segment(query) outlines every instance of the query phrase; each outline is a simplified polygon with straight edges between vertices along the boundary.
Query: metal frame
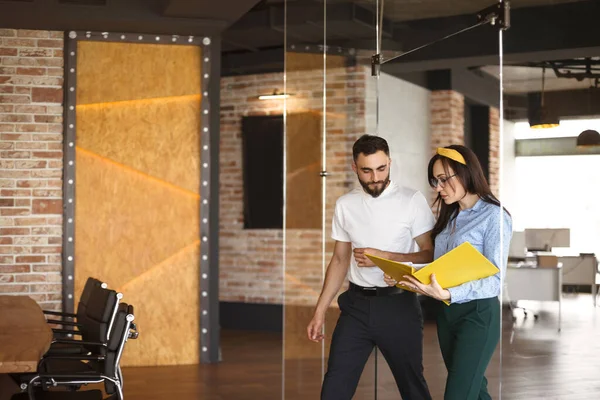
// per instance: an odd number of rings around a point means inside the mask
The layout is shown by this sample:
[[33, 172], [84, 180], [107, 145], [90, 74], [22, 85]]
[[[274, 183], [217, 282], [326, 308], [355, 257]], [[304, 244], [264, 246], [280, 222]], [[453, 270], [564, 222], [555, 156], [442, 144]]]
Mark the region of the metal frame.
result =
[[77, 45], [79, 41], [97, 41], [131, 43], [189, 45], [198, 46], [202, 49], [201, 110], [201, 147], [200, 220], [201, 257], [199, 266], [200, 326], [200, 359], [202, 363], [219, 362], [220, 354], [219, 350], [218, 243], [218, 181], [219, 109], [210, 105], [219, 103], [219, 58], [212, 59], [212, 54], [219, 54], [219, 40], [213, 41], [212, 37], [83, 31], [70, 31], [65, 33], [64, 139], [63, 194], [63, 310], [72, 313], [74, 309], [75, 238], [76, 171], [76, 131]]
[[496, 27], [500, 30], [506, 30], [510, 28], [510, 3], [506, 0], [499, 0], [497, 3], [478, 12], [476, 16], [476, 23], [468, 27], [447, 35], [441, 38], [389, 58], [384, 58], [380, 51], [381, 42], [379, 26], [377, 29], [377, 53], [371, 56], [371, 76], [380, 76], [381, 65], [405, 56], [412, 53], [460, 34], [466, 32], [483, 25], [489, 24]]

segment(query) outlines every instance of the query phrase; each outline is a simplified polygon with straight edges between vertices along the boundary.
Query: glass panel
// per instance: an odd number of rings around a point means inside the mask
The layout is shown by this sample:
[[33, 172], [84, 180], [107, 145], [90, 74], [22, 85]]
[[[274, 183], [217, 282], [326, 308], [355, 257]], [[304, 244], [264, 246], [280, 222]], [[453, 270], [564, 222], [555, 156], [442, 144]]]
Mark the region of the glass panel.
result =
[[[597, 262], [600, 251], [600, 211], [597, 200], [598, 187], [595, 175], [600, 167], [600, 146], [584, 146], [587, 137], [594, 138], [600, 129], [600, 98], [598, 89], [600, 53], [592, 37], [582, 32], [592, 21], [599, 4], [585, 2], [555, 2], [551, 5], [513, 10], [513, 27], [505, 33], [504, 100], [505, 117], [502, 141], [502, 181], [501, 192], [513, 218], [513, 232], [503, 299], [504, 306], [503, 367], [502, 397], [509, 399], [532, 398], [597, 398], [598, 386], [586, 383], [595, 373], [597, 363], [590, 356], [597, 353], [598, 324], [597, 289], [599, 281]], [[571, 24], [556, 25], [568, 14]], [[545, 15], [541, 20], [534, 15]]]
[[[421, 4], [400, 2], [385, 2], [383, 18], [382, 47], [383, 63], [379, 77], [368, 80], [371, 109], [378, 119], [374, 125], [377, 133], [388, 141], [392, 161], [391, 182], [421, 192], [437, 217], [436, 193], [428, 184], [428, 165], [437, 148], [452, 145], [463, 145], [470, 149], [478, 159], [494, 195], [499, 197], [499, 165], [500, 77], [489, 73], [490, 68], [498, 72], [500, 62], [499, 31], [498, 25], [484, 24], [478, 26], [477, 13], [484, 15], [493, 11], [483, 11], [476, 6], [425, 7]], [[427, 296], [417, 295], [423, 319], [422, 358], [423, 374], [432, 398], [440, 399], [446, 395], [452, 398], [466, 398], [472, 396], [463, 391], [471, 382], [465, 375], [475, 370], [479, 361], [486, 365], [487, 390], [492, 398], [498, 398], [500, 390], [500, 345], [496, 346], [500, 330], [500, 305], [491, 303], [494, 311], [485, 315], [476, 308], [488, 303], [478, 300], [448, 306]], [[493, 333], [487, 333], [493, 343], [489, 345], [475, 338], [470, 344], [480, 346], [457, 351], [459, 344], [452, 335], [458, 334], [454, 328], [440, 322], [438, 339], [438, 320], [462, 319], [461, 312], [468, 309], [472, 318], [488, 318], [488, 327]], [[398, 399], [398, 387], [386, 358], [379, 352], [377, 359], [377, 399]], [[446, 249], [441, 248], [442, 239], [437, 238], [436, 258], [467, 240], [482, 252], [482, 243], [478, 243], [468, 234], [483, 235], [479, 230], [460, 231], [459, 224], [456, 232], [464, 232]], [[443, 345], [448, 364], [451, 357], [464, 359], [463, 364], [453, 366], [458, 379], [462, 375], [464, 380], [458, 385], [458, 391], [447, 385], [447, 369], [441, 349]], [[398, 329], [398, 336], [405, 339], [396, 346], [413, 349], [421, 345], [419, 329], [413, 327], [414, 334], [408, 333], [409, 323]], [[402, 312], [405, 319], [418, 318], [419, 305], [411, 312], [411, 303], [406, 303]], [[411, 211], [398, 209], [396, 219], [406, 213], [413, 220], [429, 210]], [[418, 368], [410, 380], [413, 386], [418, 385], [420, 351], [416, 351], [414, 364]], [[496, 6], [492, 0], [487, 4], [478, 2], [479, 7]], [[384, 30], [388, 23], [394, 26], [390, 35]], [[478, 394], [483, 385], [479, 380], [474, 383]], [[487, 357], [468, 359], [472, 355], [479, 355], [489, 352]], [[461, 335], [475, 334], [472, 330], [461, 331]], [[418, 229], [414, 221], [407, 229]], [[414, 296], [407, 292], [396, 296]], [[380, 250], [398, 251], [389, 248]]]
[[[320, 344], [308, 342], [306, 334], [333, 250], [333, 241], [330, 237], [335, 200], [354, 187], [360, 188], [352, 168], [351, 146], [363, 133], [373, 133], [389, 139], [392, 160], [391, 175], [393, 182], [421, 191], [429, 203], [435, 198], [427, 183], [427, 163], [437, 147], [460, 143], [472, 149], [480, 161], [493, 194], [499, 196], [500, 85], [498, 77], [485, 70], [499, 65], [499, 28], [486, 23], [478, 24], [476, 12], [480, 10], [465, 6], [449, 10], [393, 2], [384, 6], [383, 2], [363, 2], [349, 6], [331, 1], [320, 4], [309, 10], [310, 24], [306, 24], [293, 2], [287, 2], [285, 33], [286, 38], [285, 101], [285, 192], [286, 200], [284, 240], [284, 342], [284, 398], [316, 398], [319, 394], [330, 350], [331, 338], [339, 313], [335, 300], [328, 309], [324, 326], [325, 339]], [[421, 307], [425, 315], [423, 364], [433, 399], [442, 397], [446, 386], [446, 372], [436, 334], [435, 318], [440, 304], [420, 296]], [[378, 351], [366, 363], [356, 390], [356, 398], [397, 398], [399, 390], [385, 358]], [[501, 366], [498, 348], [491, 346], [490, 351], [496, 350], [489, 364], [487, 389], [494, 398], [499, 396]], [[371, 77], [371, 56], [378, 53], [384, 57], [379, 78]], [[495, 320], [491, 327], [498, 332], [500, 323], [499, 304], [494, 304]], [[393, 61], [385, 61], [413, 49], [418, 49]], [[452, 36], [437, 44], [425, 46], [448, 35]], [[496, 7], [479, 14], [500, 13]], [[344, 15], [352, 15], [353, 26], [344, 19]], [[305, 45], [322, 40], [322, 46]], [[345, 280], [339, 292], [344, 291], [348, 284]], [[320, 209], [320, 220], [314, 215]], [[353, 243], [353, 247], [366, 246]]]
[[[283, 300], [284, 314], [283, 341], [284, 399], [306, 398], [318, 398], [323, 374], [323, 354], [328, 346], [329, 340], [318, 343], [309, 342], [305, 329], [310, 321], [323, 279], [323, 245], [322, 241], [323, 225], [323, 206], [324, 190], [320, 173], [322, 167], [325, 117], [324, 112], [325, 58], [322, 45], [324, 38], [324, 4], [311, 5], [312, 11], [320, 23], [307, 27], [300, 17], [298, 4], [287, 0], [286, 5], [285, 42], [286, 40], [284, 91], [287, 96], [284, 100], [285, 135], [284, 154], [284, 191], [285, 195], [284, 254], [284, 277]], [[310, 37], [311, 45], [304, 42], [306, 36]]]
[[[368, 8], [362, 7], [358, 9], [373, 17], [364, 23], [353, 19], [352, 12], [358, 6], [346, 3], [324, 1], [310, 5], [287, 2], [285, 87], [286, 97], [285, 192], [286, 196], [284, 312], [284, 395], [285, 399], [318, 398], [326, 370], [332, 335], [340, 313], [336, 294], [326, 312], [323, 329], [324, 340], [318, 343], [310, 342], [307, 337], [307, 327], [312, 318], [323, 285], [326, 269], [332, 257], [334, 244], [331, 234], [333, 214], [336, 200], [357, 185], [356, 177], [352, 169], [352, 145], [359, 136], [367, 132], [368, 116], [366, 112], [366, 82], [370, 68], [367, 64], [358, 65], [360, 48], [348, 46], [347, 35], [368, 39], [369, 46], [362, 56], [368, 58], [375, 48], [375, 14]], [[356, 391], [356, 398], [374, 398], [374, 363], [372, 358], [367, 364]], [[337, 294], [347, 290], [348, 282], [345, 278]], [[310, 24], [306, 24], [305, 13], [311, 14]]]

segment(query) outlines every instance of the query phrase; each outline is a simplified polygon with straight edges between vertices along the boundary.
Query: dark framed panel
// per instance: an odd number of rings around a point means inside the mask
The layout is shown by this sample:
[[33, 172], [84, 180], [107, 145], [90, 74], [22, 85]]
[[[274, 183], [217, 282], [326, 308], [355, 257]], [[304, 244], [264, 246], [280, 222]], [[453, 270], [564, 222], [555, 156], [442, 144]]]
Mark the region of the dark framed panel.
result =
[[218, 276], [219, 278], [218, 257], [219, 211], [218, 207], [219, 111], [220, 69], [219, 57], [220, 51], [219, 38], [172, 35], [79, 31], [70, 31], [65, 34], [64, 136], [63, 191], [63, 311], [74, 312], [74, 298], [75, 248], [76, 244], [75, 229], [75, 215], [76, 199], [75, 194], [76, 166], [77, 46], [78, 41], [94, 41], [198, 46], [202, 49], [201, 106], [201, 157], [202, 163], [200, 177], [200, 231], [201, 249], [199, 270], [200, 322], [200, 361], [204, 363], [217, 362], [220, 358]]

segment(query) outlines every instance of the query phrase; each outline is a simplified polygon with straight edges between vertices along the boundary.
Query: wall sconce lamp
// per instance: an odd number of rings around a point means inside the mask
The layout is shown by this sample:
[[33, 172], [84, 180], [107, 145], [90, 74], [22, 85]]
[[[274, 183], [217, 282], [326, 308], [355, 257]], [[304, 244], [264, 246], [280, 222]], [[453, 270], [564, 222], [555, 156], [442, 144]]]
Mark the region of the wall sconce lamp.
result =
[[277, 89], [275, 89], [272, 94], [264, 95], [259, 95], [258, 98], [260, 100], [272, 100], [283, 99], [288, 98], [294, 94], [280, 92], [279, 93]]

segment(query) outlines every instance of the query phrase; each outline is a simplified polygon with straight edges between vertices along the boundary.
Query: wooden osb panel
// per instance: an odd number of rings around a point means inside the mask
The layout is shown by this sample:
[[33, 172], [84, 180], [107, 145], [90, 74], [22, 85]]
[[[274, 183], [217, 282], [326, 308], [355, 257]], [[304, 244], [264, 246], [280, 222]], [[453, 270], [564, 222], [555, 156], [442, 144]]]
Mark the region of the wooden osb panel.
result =
[[321, 225], [322, 193], [320, 172], [321, 166], [321, 141], [322, 121], [320, 113], [308, 113], [290, 114], [287, 118], [287, 196], [286, 200], [287, 206], [287, 229], [319, 229]]
[[77, 143], [79, 147], [133, 168], [195, 193], [199, 193], [201, 168], [199, 164], [201, 119], [200, 104], [200, 95], [189, 96], [77, 106]]
[[201, 88], [202, 55], [200, 47], [168, 45], [83, 41], [78, 43], [77, 68], [77, 104], [88, 104], [200, 94]]
[[124, 300], [134, 305], [135, 321], [139, 328], [139, 339], [128, 341], [124, 353], [123, 366], [146, 366], [195, 364], [199, 362], [199, 291], [198, 264], [200, 249], [199, 240], [163, 262], [159, 265], [117, 289], [125, 294]]
[[[313, 70], [323, 70], [323, 53], [304, 53], [286, 52], [286, 72]], [[327, 69], [340, 68], [345, 68], [351, 58], [344, 56], [327, 55], [326, 59]]]
[[83, 150], [77, 149], [76, 261], [76, 291], [80, 292], [87, 277], [93, 276], [108, 283], [110, 287], [120, 287], [159, 264], [182, 249], [199, 239], [199, 196], [123, 166]]
[[314, 314], [314, 306], [286, 305], [285, 307], [284, 336], [284, 356], [286, 360], [299, 359], [317, 359], [328, 356], [330, 348], [332, 334], [339, 315], [339, 309], [334, 307], [329, 307], [326, 314], [325, 325], [325, 350], [323, 354], [322, 350], [322, 346], [309, 340], [307, 334], [307, 327]]

